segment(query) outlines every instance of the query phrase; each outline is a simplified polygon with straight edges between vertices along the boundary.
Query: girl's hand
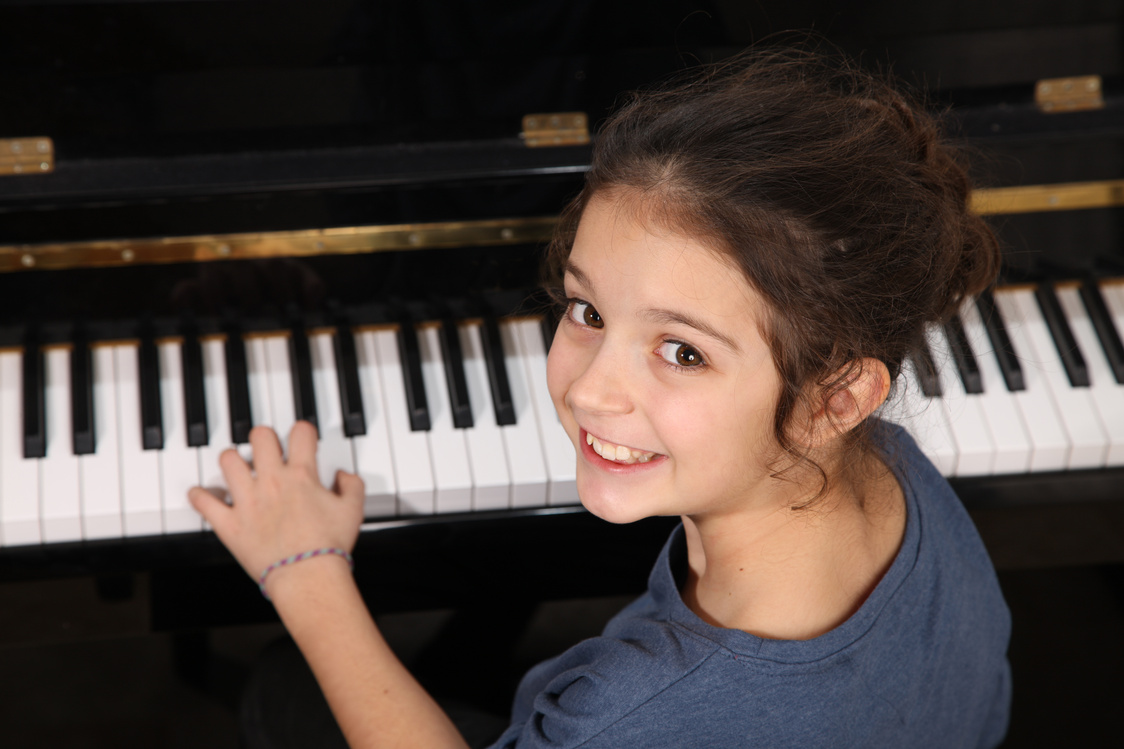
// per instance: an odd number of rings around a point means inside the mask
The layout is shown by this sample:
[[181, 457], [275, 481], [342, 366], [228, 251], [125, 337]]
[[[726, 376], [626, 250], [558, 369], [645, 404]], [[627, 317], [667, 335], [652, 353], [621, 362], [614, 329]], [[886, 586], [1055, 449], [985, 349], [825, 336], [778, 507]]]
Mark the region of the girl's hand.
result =
[[335, 487], [330, 491], [320, 483], [316, 458], [317, 429], [309, 422], [299, 422], [290, 430], [289, 457], [286, 462], [276, 433], [268, 427], [255, 427], [250, 434], [253, 457], [253, 468], [233, 449], [226, 450], [219, 459], [232, 502], [230, 506], [204, 488], [196, 487], [190, 490], [189, 499], [248, 574], [255, 580], [271, 564], [292, 555], [320, 548], [337, 547], [349, 552], [354, 548], [363, 516], [364, 487], [360, 477], [342, 471], [337, 474]]

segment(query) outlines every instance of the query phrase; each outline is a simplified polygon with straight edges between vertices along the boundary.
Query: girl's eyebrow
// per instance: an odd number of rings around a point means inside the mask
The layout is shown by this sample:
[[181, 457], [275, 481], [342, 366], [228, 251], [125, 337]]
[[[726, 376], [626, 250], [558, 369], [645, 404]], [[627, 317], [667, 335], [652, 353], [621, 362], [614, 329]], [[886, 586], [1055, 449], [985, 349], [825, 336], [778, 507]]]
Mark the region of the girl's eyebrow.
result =
[[593, 292], [593, 287], [587, 275], [571, 261], [567, 260], [564, 267], [564, 275], [571, 275], [579, 285], [588, 290]]
[[649, 309], [644, 311], [644, 316], [657, 323], [685, 325], [698, 331], [704, 335], [713, 339], [728, 349], [734, 354], [740, 354], [741, 350], [736, 341], [705, 321], [680, 312], [662, 309]]
[[[685, 325], [698, 331], [704, 335], [715, 340], [735, 354], [740, 354], [741, 350], [736, 341], [705, 321], [687, 314], [671, 310], [653, 308], [644, 311], [644, 316], [657, 323]], [[572, 276], [578, 285], [590, 292], [594, 291], [592, 283], [588, 276], [571, 261], [567, 260], [564, 269], [564, 273]]]

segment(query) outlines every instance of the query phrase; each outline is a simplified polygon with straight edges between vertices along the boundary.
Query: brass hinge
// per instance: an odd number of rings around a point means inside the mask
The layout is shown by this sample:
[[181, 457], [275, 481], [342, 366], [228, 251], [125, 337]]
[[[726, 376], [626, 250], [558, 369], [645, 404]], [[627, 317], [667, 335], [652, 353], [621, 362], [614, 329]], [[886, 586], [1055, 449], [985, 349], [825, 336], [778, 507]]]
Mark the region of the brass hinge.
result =
[[0, 175], [22, 175], [51, 173], [54, 168], [54, 152], [53, 141], [47, 137], [25, 137], [27, 138], [0, 139]]
[[590, 143], [587, 115], [581, 112], [532, 114], [523, 117], [521, 136], [528, 147], [537, 147], [582, 145]]
[[1041, 112], [1056, 113], [1104, 108], [1102, 80], [1099, 74], [1079, 77], [1044, 79], [1037, 82], [1035, 89], [1035, 104]]

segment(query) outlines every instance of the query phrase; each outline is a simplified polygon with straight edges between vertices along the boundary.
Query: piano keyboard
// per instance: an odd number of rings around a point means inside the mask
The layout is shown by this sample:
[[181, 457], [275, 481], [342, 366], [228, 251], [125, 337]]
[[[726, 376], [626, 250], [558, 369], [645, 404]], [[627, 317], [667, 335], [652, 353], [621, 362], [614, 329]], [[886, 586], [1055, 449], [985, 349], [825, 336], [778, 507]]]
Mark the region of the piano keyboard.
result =
[[[546, 344], [540, 319], [525, 319], [419, 326], [407, 335], [394, 328], [357, 329], [343, 334], [331, 329], [238, 337], [241, 347], [220, 336], [156, 341], [153, 372], [145, 372], [143, 343], [133, 341], [43, 348], [40, 371], [18, 351], [0, 351], [0, 544], [13, 546], [203, 531], [202, 520], [186, 500], [189, 487], [224, 488], [217, 456], [233, 445], [250, 458], [245, 436], [249, 425], [271, 425], [284, 438], [297, 418], [307, 418], [318, 424], [320, 478], [330, 486], [338, 469], [360, 474], [367, 488], [365, 515], [373, 519], [577, 504], [573, 449], [555, 414], [546, 385]], [[158, 421], [145, 420], [145, 376], [158, 380]]]
[[906, 426], [935, 465], [946, 477], [968, 477], [1101, 468], [1124, 465], [1124, 298], [1124, 283], [1086, 284], [1005, 288], [965, 304], [952, 324], [928, 330], [928, 344], [936, 372], [928, 373], [926, 361], [906, 361], [900, 398], [884, 407], [883, 415]]
[[[244, 441], [250, 425], [269, 424], [283, 437], [299, 417], [318, 424], [321, 479], [330, 484], [337, 468], [358, 473], [367, 487], [365, 514], [370, 520], [577, 504], [573, 450], [557, 419], [546, 386], [546, 342], [539, 319], [426, 324], [413, 329], [384, 327], [202, 337], [190, 335], [151, 342], [124, 341], [45, 347], [29, 360], [21, 350], [0, 351], [0, 545], [13, 546], [196, 532], [204, 526], [185, 498], [191, 485], [223, 488], [217, 455], [232, 445], [250, 457]], [[905, 362], [897, 396], [883, 407], [882, 416], [905, 425], [945, 476], [964, 477], [1124, 466], [1124, 283], [1005, 288], [966, 304], [953, 323], [928, 331], [929, 356]]]

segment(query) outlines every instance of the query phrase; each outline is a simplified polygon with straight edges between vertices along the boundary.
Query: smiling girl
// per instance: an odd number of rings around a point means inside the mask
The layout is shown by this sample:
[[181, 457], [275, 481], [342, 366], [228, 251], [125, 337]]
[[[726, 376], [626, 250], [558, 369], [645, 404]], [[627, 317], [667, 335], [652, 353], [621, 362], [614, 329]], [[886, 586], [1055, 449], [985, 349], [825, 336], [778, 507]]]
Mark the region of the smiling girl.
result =
[[[926, 330], [994, 280], [1000, 258], [992, 233], [967, 207], [969, 179], [931, 117], [892, 87], [845, 64], [804, 52], [758, 52], [633, 98], [600, 131], [585, 188], [564, 214], [548, 257], [564, 313], [548, 357], [549, 388], [563, 425], [576, 449], [578, 493], [589, 512], [616, 524], [665, 514], [682, 518], [652, 570], [648, 592], [613, 619], [602, 634], [529, 671], [517, 691], [510, 726], [494, 745], [502, 747], [991, 747], [1006, 731], [1010, 695], [1008, 614], [986, 551], [956, 496], [905, 431], [877, 417], [890, 394], [911, 386], [897, 375]], [[272, 570], [264, 587], [314, 673], [349, 744], [358, 746], [466, 746], [456, 727], [395, 659], [363, 605], [342, 555], [334, 552]], [[363, 490], [357, 477], [341, 473], [335, 493], [318, 484], [313, 427], [298, 423], [284, 460], [275, 434], [259, 427], [252, 435], [255, 472], [233, 451], [221, 459], [233, 499], [231, 507], [198, 488], [191, 499], [251, 576], [297, 553], [323, 548], [350, 551], [358, 534]]]

